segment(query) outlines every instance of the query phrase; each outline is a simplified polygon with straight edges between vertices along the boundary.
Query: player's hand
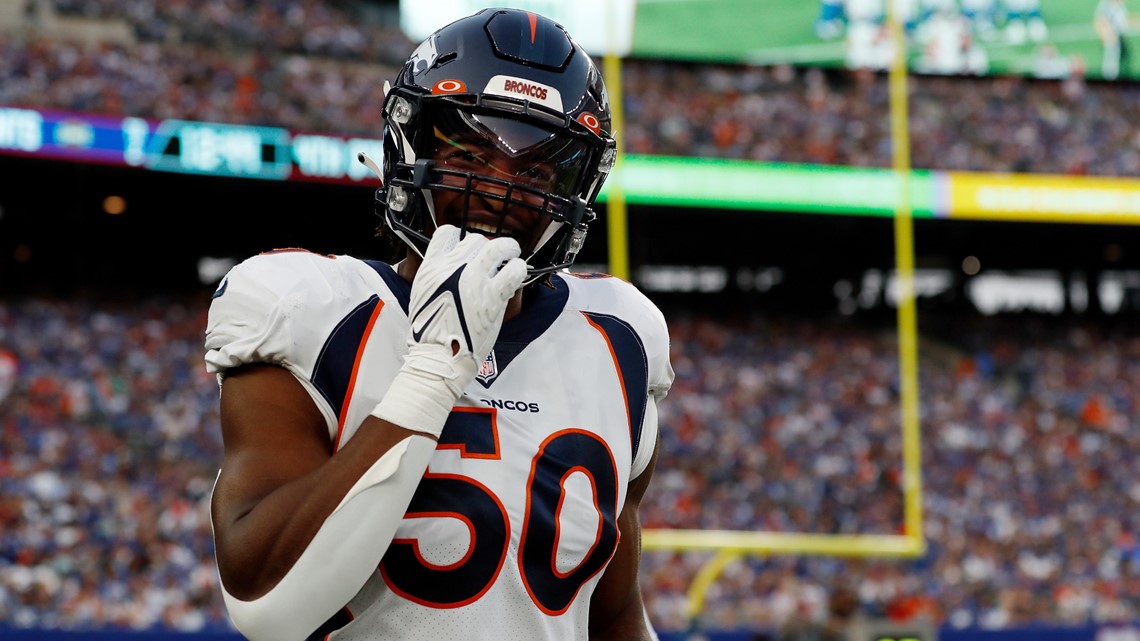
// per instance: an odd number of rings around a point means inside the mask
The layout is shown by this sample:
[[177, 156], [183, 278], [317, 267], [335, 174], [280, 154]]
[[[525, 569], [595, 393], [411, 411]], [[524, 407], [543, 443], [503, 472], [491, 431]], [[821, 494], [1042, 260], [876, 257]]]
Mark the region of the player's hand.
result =
[[509, 238], [488, 239], [478, 234], [467, 234], [461, 242], [459, 228], [444, 224], [433, 235], [414, 279], [410, 295], [408, 349], [403, 365], [387, 392], [371, 414], [397, 425], [438, 437], [455, 402], [474, 378], [480, 364], [493, 347], [502, 324], [507, 303], [522, 284], [527, 271], [517, 241]]
[[[488, 239], [478, 234], [468, 234], [460, 241], [460, 229], [451, 225], [442, 225], [433, 235], [412, 286], [409, 309], [410, 329], [408, 349], [419, 357], [431, 357], [432, 369], [445, 378], [467, 378], [455, 381], [463, 387], [472, 380], [479, 365], [493, 347], [502, 323], [507, 303], [521, 285], [526, 273], [526, 263], [519, 257], [521, 252], [518, 242], [510, 238]], [[459, 368], [453, 373], [444, 370]]]

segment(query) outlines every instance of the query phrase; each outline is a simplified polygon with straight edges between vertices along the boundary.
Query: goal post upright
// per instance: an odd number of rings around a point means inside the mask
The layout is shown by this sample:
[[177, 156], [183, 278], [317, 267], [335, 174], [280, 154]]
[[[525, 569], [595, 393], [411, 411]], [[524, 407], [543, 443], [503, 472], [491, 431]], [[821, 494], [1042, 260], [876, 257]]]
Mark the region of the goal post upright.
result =
[[645, 550], [710, 551], [715, 553], [698, 571], [687, 596], [689, 618], [695, 619], [703, 606], [706, 593], [726, 566], [744, 556], [765, 556], [775, 554], [870, 558], [916, 558], [926, 553], [926, 543], [923, 531], [921, 456], [921, 435], [919, 419], [918, 360], [917, 320], [914, 275], [915, 256], [910, 191], [911, 173], [907, 94], [908, 75], [904, 32], [896, 12], [896, 2], [887, 0], [887, 18], [894, 49], [889, 75], [889, 96], [893, 165], [898, 192], [894, 221], [896, 277], [898, 281], [897, 326], [902, 454], [901, 486], [904, 508], [902, 534], [828, 534], [756, 531], [671, 529], [647, 529], [642, 533]]

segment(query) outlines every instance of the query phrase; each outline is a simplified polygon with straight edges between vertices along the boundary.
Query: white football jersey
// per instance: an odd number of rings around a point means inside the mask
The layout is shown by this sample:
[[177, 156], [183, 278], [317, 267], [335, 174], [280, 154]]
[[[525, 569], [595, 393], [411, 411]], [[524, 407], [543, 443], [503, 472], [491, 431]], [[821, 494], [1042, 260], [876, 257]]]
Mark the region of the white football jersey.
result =
[[[312, 638], [395, 641], [588, 639], [589, 600], [621, 537], [616, 521], [626, 498], [627, 485], [648, 466], [657, 438], [656, 401], [664, 397], [672, 382], [667, 327], [661, 312], [633, 286], [612, 276], [561, 274], [527, 291], [522, 312], [504, 324], [494, 348], [448, 418], [430, 465], [382, 562], [357, 595]], [[207, 368], [222, 377], [227, 369], [251, 362], [270, 362], [286, 368], [303, 384], [324, 415], [333, 447], [341, 447], [385, 394], [406, 352], [408, 285], [385, 263], [285, 249], [253, 257], [234, 267], [220, 285], [210, 308], [206, 336]]]

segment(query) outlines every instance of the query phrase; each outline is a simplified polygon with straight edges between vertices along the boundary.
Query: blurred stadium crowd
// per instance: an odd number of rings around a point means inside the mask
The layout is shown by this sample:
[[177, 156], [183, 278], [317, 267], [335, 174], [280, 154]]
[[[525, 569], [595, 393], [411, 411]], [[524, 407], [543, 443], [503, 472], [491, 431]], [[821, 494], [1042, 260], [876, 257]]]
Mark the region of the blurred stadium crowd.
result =
[[[820, 616], [830, 592], [841, 584], [857, 585], [864, 613], [901, 619], [922, 615], [945, 625], [989, 627], [1131, 621], [1140, 611], [1139, 434], [1129, 426], [1140, 410], [1134, 382], [1140, 374], [1140, 337], [1096, 326], [990, 317], [948, 338], [927, 335], [920, 354], [925, 527], [930, 553], [916, 561], [790, 557], [744, 558], [730, 565], [709, 593], [701, 622], [711, 628], [774, 628], [794, 616]], [[227, 628], [212, 557], [207, 498], [220, 461], [216, 382], [204, 372], [201, 356], [207, 294], [196, 299], [134, 301], [131, 305], [87, 300], [22, 299], [0, 306], [0, 551], [0, 622], [47, 628], [128, 627], [203, 630]], [[748, 315], [728, 319], [669, 309], [677, 383], [662, 409], [662, 452], [655, 483], [642, 506], [646, 527], [717, 528], [826, 533], [896, 533], [902, 525], [901, 456], [895, 341], [892, 329], [853, 322], [834, 324]], [[708, 553], [647, 551], [642, 573], [652, 618], [661, 630], [686, 630], [686, 592]]]
[[[923, 615], [957, 627], [1121, 621], [1140, 615], [1139, 435], [1129, 425], [1139, 413], [1140, 338], [1097, 327], [992, 319], [940, 340], [929, 335], [922, 351], [925, 511], [930, 553], [917, 562], [784, 557], [750, 558], [731, 564], [709, 594], [704, 616], [709, 627], [776, 626], [796, 614], [821, 615], [828, 592], [841, 583], [856, 584], [865, 612], [899, 618]], [[227, 629], [213, 565], [207, 499], [220, 459], [216, 385], [201, 363], [206, 300], [108, 301], [27, 299], [0, 304], [0, 621], [26, 627]], [[902, 524], [896, 354], [893, 333], [869, 326], [810, 324], [753, 316], [716, 320], [678, 310], [670, 315], [677, 384], [662, 408], [663, 449], [658, 476], [643, 509], [647, 527], [760, 529], [795, 532], [894, 533]], [[330, 1], [34, 0], [26, 4], [30, 25], [75, 20], [123, 27], [103, 41], [63, 38], [48, 28], [0, 31], [0, 104], [101, 113], [280, 126], [300, 130], [380, 137], [381, 87], [412, 47], [393, 24], [379, 20], [365, 25]], [[627, 152], [876, 166], [891, 165], [886, 79], [875, 72], [629, 61], [623, 66]], [[912, 77], [913, 164], [924, 169], [1140, 175], [1140, 88], [1089, 82], [1078, 76], [1055, 79]], [[643, 577], [652, 617], [661, 629], [685, 629], [685, 593], [707, 554], [646, 552]]]
[[[49, 16], [122, 25], [98, 42], [59, 38], [49, 28], [0, 32], [0, 104], [101, 113], [287, 127], [296, 130], [380, 137], [382, 87], [414, 47], [392, 22], [349, 15], [330, 2], [214, 0], [210, 2], [128, 2], [124, 0], [51, 0]], [[626, 151], [634, 153], [890, 167], [891, 157], [887, 80], [883, 73], [784, 66], [763, 67], [629, 60], [623, 66]], [[1076, 73], [1056, 80], [1011, 76], [992, 78], [927, 75], [911, 77], [910, 122], [913, 167], [926, 169], [1132, 176], [1140, 173], [1140, 87], [1088, 80]]]
[[[1000, 628], [1033, 624], [1073, 625], [1135, 620], [1140, 604], [1140, 560], [1134, 504], [1140, 497], [1134, 453], [1140, 443], [1131, 425], [1140, 407], [1131, 383], [1139, 369], [1140, 337], [1100, 327], [1021, 318], [980, 318], [956, 321], [954, 333], [926, 335], [920, 351], [925, 530], [930, 552], [917, 562], [815, 558], [756, 558], [731, 565], [711, 592], [703, 614], [710, 627], [778, 626], [797, 614], [819, 615], [829, 592], [844, 584], [856, 586], [867, 614], [902, 619], [920, 615], [950, 626]], [[644, 512], [648, 527], [744, 529], [826, 533], [898, 533], [903, 521], [897, 355], [894, 328], [779, 320], [752, 314], [733, 321], [679, 312], [670, 316], [677, 384], [662, 408], [662, 470]], [[644, 564], [654, 619], [671, 629], [683, 624], [685, 590], [707, 555], [652, 552]]]

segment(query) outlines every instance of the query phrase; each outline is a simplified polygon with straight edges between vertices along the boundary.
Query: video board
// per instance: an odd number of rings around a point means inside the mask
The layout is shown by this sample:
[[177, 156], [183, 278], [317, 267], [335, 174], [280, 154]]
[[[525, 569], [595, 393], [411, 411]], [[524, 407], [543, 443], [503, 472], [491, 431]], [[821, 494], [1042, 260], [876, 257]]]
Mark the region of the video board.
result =
[[[1140, 17], [1140, 0], [890, 0], [906, 36], [908, 68], [918, 73], [991, 75], [1008, 74], [1052, 78], [1079, 75], [1094, 79], [1140, 79]], [[667, 2], [637, 2], [633, 37], [632, 56], [695, 61], [746, 62], [765, 65], [786, 63], [832, 67], [888, 68], [894, 52], [886, 20], [886, 0], [671, 0]]]

